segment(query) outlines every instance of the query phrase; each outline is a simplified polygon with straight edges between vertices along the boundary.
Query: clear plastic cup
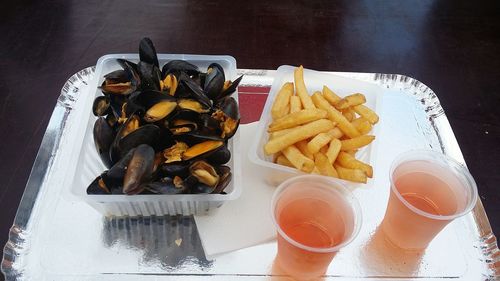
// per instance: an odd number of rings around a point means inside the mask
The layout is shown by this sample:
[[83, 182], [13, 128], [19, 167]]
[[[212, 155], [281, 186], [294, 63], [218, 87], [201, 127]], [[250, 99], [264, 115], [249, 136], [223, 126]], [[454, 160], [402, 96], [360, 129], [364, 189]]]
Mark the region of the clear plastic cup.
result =
[[359, 232], [362, 221], [360, 205], [357, 200], [347, 188], [340, 182], [323, 176], [311, 175], [304, 175], [291, 178], [283, 182], [274, 193], [271, 206], [272, 218], [277, 228], [277, 236], [278, 252], [276, 260], [277, 265], [285, 272], [295, 278], [305, 280], [318, 277], [324, 274], [336, 253], [352, 241]]
[[394, 160], [390, 170], [391, 191], [385, 216], [382, 225], [382, 229], [389, 241], [401, 248], [413, 250], [423, 250], [445, 226], [455, 219], [467, 213], [475, 206], [478, 196], [476, 183], [466, 167], [452, 159], [438, 152], [427, 150], [414, 150], [402, 154]]

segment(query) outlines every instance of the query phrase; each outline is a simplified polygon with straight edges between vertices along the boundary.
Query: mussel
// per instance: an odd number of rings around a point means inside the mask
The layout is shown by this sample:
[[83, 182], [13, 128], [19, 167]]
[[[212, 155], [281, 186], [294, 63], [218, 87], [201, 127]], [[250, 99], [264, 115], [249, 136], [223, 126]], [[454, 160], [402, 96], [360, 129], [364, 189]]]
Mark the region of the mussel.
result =
[[129, 194], [137, 194], [141, 192], [144, 188], [143, 182], [144, 183], [151, 179], [154, 158], [155, 154], [153, 148], [144, 144], [140, 144], [135, 150], [128, 164], [123, 183], [123, 193]]
[[220, 122], [220, 128], [222, 132], [220, 137], [227, 139], [232, 137], [235, 133], [239, 125], [240, 117], [238, 105], [235, 99], [231, 97], [226, 97], [220, 101], [216, 106], [216, 110], [211, 116]]

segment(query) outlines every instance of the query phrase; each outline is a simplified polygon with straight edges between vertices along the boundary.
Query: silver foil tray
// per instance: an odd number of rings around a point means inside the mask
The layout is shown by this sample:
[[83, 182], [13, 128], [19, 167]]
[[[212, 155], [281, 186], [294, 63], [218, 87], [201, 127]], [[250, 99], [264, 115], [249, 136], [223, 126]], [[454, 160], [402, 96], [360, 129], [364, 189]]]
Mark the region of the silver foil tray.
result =
[[[275, 241], [225, 254], [209, 260], [205, 257], [193, 217], [149, 217], [113, 219], [103, 217], [89, 206], [69, 195], [69, 188], [61, 184], [64, 173], [64, 159], [74, 154], [69, 132], [78, 122], [71, 113], [80, 105], [78, 97], [89, 92], [88, 84], [94, 73], [94, 68], [87, 68], [72, 76], [64, 86], [47, 128], [5, 247], [1, 269], [7, 280], [280, 280], [286, 278], [273, 270], [272, 264], [276, 251]], [[453, 222], [442, 231], [425, 252], [405, 253], [389, 248], [376, 229], [384, 213], [388, 194], [388, 183], [384, 176], [393, 157], [400, 152], [412, 148], [427, 148], [441, 151], [465, 163], [450, 125], [435, 93], [425, 85], [412, 78], [401, 75], [365, 73], [334, 73], [344, 76], [378, 84], [385, 88], [381, 126], [375, 169], [375, 173], [380, 175], [371, 188], [361, 188], [354, 191], [363, 205], [364, 223], [358, 238], [335, 257], [325, 276], [325, 280], [379, 279], [398, 280], [500, 280], [500, 253], [482, 204], [478, 202], [473, 212]], [[240, 69], [238, 73], [246, 75], [240, 86], [240, 95], [256, 95], [256, 99], [263, 100], [273, 81], [274, 71]]]

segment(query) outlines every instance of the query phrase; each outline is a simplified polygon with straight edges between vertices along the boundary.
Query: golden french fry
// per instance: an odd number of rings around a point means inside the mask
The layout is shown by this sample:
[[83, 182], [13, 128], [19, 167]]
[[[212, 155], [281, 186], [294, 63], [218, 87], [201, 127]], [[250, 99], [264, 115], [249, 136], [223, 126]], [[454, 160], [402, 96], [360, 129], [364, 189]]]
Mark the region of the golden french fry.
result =
[[335, 161], [340, 151], [341, 147], [341, 141], [338, 139], [335, 138], [330, 141], [330, 142], [328, 150], [326, 154], [331, 165], [332, 164], [335, 162]]
[[331, 141], [332, 137], [326, 133], [321, 133], [317, 135], [310, 141], [309, 141], [307, 145], [308, 151], [312, 153], [312, 154], [316, 154], [322, 147], [326, 145]]
[[349, 108], [346, 109], [341, 111], [343, 116], [350, 122], [355, 118], [355, 112]]
[[302, 106], [301, 102], [300, 97], [296, 96], [291, 96], [290, 99], [290, 113], [298, 112], [298, 111], [302, 110]]
[[339, 178], [346, 180], [355, 182], [366, 183], [367, 181], [367, 177], [365, 173], [361, 170], [357, 169], [353, 169], [345, 168], [337, 164], [333, 164], [339, 176]]
[[358, 106], [354, 106], [353, 108], [357, 114], [358, 113], [361, 116], [367, 119], [371, 124], [375, 124], [379, 121], [379, 117], [374, 111], [367, 107], [363, 105], [356, 105]]
[[314, 170], [310, 173], [316, 174], [320, 174], [320, 172], [316, 166], [312, 169]]
[[295, 167], [284, 155], [280, 155], [280, 157], [279, 155], [276, 161], [277, 164], [290, 167], [295, 168]]
[[371, 131], [372, 127], [371, 123], [365, 118], [364, 117], [360, 117], [351, 121], [351, 125], [352, 123], [360, 133], [362, 135], [364, 135]]
[[359, 148], [367, 145], [371, 143], [375, 138], [375, 136], [371, 135], [364, 135], [350, 139], [342, 140], [341, 143], [341, 150], [345, 151], [348, 150], [358, 149]]
[[316, 107], [312, 101], [311, 98], [308, 93], [304, 82], [303, 71], [303, 67], [301, 64], [301, 66], [295, 69], [294, 72], [294, 76], [296, 92], [300, 99], [304, 108], [307, 109], [316, 108]]
[[302, 154], [298, 148], [294, 145], [290, 145], [282, 150], [282, 152], [288, 160], [292, 163], [294, 167], [302, 171], [310, 173], [313, 169], [314, 167], [314, 161], [308, 158]]
[[335, 138], [339, 139], [344, 135], [341, 130], [337, 127], [336, 127], [326, 133], [328, 134], [333, 138]]
[[287, 114], [288, 114], [288, 110], [286, 110], [287, 106], [289, 107], [290, 101], [290, 97], [293, 95], [294, 87], [293, 83], [289, 82], [286, 82], [282, 87], [276, 96], [273, 104], [271, 110], [271, 114], [273, 119], [277, 119], [282, 117]]
[[272, 132], [294, 127], [300, 125], [321, 119], [327, 117], [327, 112], [323, 110], [314, 108], [312, 109], [306, 109], [293, 113], [288, 114], [274, 121], [270, 124], [268, 128], [268, 132]]
[[356, 159], [348, 153], [341, 151], [338, 156], [336, 161], [342, 166], [346, 168], [363, 170], [362, 171], [368, 176], [366, 177], [372, 178], [373, 176], [373, 169], [370, 165]]
[[359, 93], [349, 95], [343, 98], [335, 104], [335, 107], [339, 110], [347, 109], [348, 108], [352, 106], [355, 106], [360, 105], [366, 102], [366, 99], [364, 95]]
[[340, 99], [342, 98], [337, 95], [330, 89], [325, 85], [326, 86], [323, 86], [322, 94], [325, 99], [333, 106], [334, 105], [339, 101], [342, 100]]
[[315, 165], [319, 171], [322, 175], [334, 177], [338, 178], [339, 176], [337, 172], [333, 166], [325, 155], [321, 153], [317, 153], [314, 155], [315, 161]]
[[280, 130], [278, 131], [272, 132], [268, 135], [270, 135], [270, 139], [283, 135], [287, 134], [294, 128], [288, 128], [286, 129]]
[[[320, 133], [328, 131], [334, 128], [334, 124], [329, 120], [325, 119], [321, 119], [309, 123], [304, 125], [295, 127], [286, 134], [272, 139], [265, 144], [264, 149], [266, 155], [272, 154], [282, 150], [287, 147], [297, 142], [314, 136]], [[287, 157], [289, 160], [291, 159]]]
[[344, 151], [347, 153], [354, 157], [355, 157], [355, 154], [359, 151], [357, 150], [346, 150], [348, 151]]
[[321, 148], [319, 151], [321, 153], [325, 155], [326, 155], [327, 152], [329, 148], [329, 145], [326, 145], [322, 147]]
[[303, 140], [296, 143], [295, 144], [295, 145], [301, 152], [303, 154], [307, 157], [311, 159], [312, 161], [314, 158], [314, 154], [309, 151], [307, 146], [308, 142], [307, 140]]
[[339, 128], [345, 134], [351, 138], [357, 137], [361, 135], [357, 130], [342, 114], [342, 113], [337, 110], [325, 100], [323, 96], [315, 92], [312, 97], [313, 101], [317, 107], [326, 111], [327, 111], [329, 119], [337, 123]]

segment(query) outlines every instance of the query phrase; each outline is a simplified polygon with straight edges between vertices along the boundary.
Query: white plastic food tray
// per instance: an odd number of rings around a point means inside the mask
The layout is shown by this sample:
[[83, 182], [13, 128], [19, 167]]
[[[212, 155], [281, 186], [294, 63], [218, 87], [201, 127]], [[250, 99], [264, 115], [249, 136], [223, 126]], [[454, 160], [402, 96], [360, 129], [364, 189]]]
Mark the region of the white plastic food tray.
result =
[[[214, 209], [221, 206], [225, 201], [237, 199], [241, 193], [241, 174], [239, 148], [239, 136], [238, 132], [230, 139], [228, 145], [232, 154], [231, 161], [227, 164], [231, 169], [233, 175], [231, 181], [224, 191], [228, 194], [194, 194], [160, 195], [86, 195], [86, 189], [93, 179], [106, 170], [95, 149], [93, 138], [93, 126], [96, 119], [91, 110], [93, 101], [96, 96], [102, 95], [98, 87], [104, 80], [103, 76], [110, 72], [121, 68], [115, 59], [120, 58], [138, 62], [139, 58], [137, 54], [117, 54], [103, 56], [98, 61], [96, 67], [96, 74], [90, 84], [90, 95], [84, 96], [83, 106], [77, 109], [79, 125], [76, 129], [75, 148], [75, 163], [67, 163], [70, 168], [65, 182], [71, 186], [72, 193], [89, 204], [105, 216], [120, 216], [183, 215], [200, 215], [207, 214]], [[175, 59], [185, 60], [197, 66], [203, 71], [212, 63], [218, 63], [223, 67], [227, 79], [235, 80], [236, 76], [236, 62], [234, 58], [229, 56], [222, 56], [159, 54], [160, 67], [169, 61]], [[232, 96], [237, 100], [239, 95], [235, 92]]]
[[[270, 112], [272, 105], [277, 94], [285, 82], [294, 82], [294, 66], [285, 65], [278, 68], [261, 116], [253, 147], [249, 151], [249, 158], [254, 163], [268, 168], [267, 173], [263, 175], [268, 183], [275, 186], [286, 179], [299, 174], [305, 174], [299, 170], [274, 163], [272, 155], [268, 156], [264, 154], [264, 145], [267, 143], [269, 136], [267, 129], [272, 120]], [[316, 91], [321, 91], [324, 85], [328, 86], [332, 90], [341, 97], [355, 93], [361, 93], [365, 95], [366, 99], [366, 105], [377, 113], [381, 113], [383, 89], [378, 85], [323, 72], [313, 71], [315, 70], [304, 69], [304, 79], [306, 87], [310, 95]], [[371, 144], [356, 153], [356, 158], [364, 162], [373, 164], [373, 160], [378, 142], [376, 138]], [[377, 136], [382, 122], [375, 124], [370, 134]], [[358, 184], [346, 181], [342, 181], [350, 186], [362, 186], [362, 184]], [[370, 179], [364, 187], [370, 184]]]

